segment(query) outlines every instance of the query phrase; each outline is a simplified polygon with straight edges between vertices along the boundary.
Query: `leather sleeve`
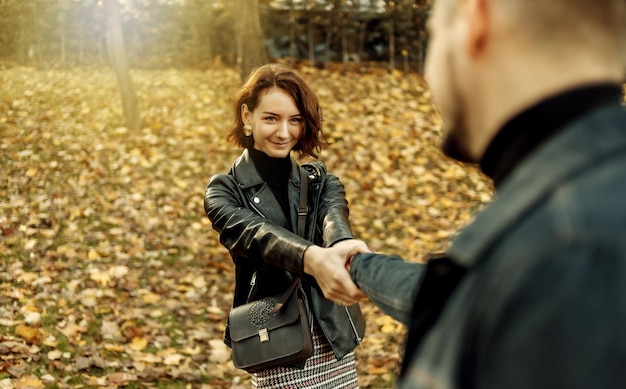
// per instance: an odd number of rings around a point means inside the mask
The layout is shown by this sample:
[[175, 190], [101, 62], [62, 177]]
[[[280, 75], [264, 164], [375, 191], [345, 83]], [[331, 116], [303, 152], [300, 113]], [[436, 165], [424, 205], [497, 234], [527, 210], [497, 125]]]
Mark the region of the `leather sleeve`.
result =
[[[353, 238], [349, 221], [349, 212], [348, 203], [345, 196], [345, 190], [343, 185], [335, 175], [329, 174], [325, 174], [320, 196], [317, 226], [321, 226], [322, 238], [322, 243], [324, 247], [329, 247], [340, 241]], [[323, 164], [320, 163], [324, 170]]]
[[212, 177], [207, 186], [204, 201], [205, 211], [211, 222], [213, 227], [220, 234], [220, 243], [230, 251], [232, 256], [236, 256], [253, 260], [261, 260], [270, 265], [281, 268], [290, 272], [303, 274], [303, 256], [305, 251], [312, 243], [287, 230], [270, 222], [255, 212], [247, 208], [244, 197], [233, 178], [229, 175], [222, 174]]

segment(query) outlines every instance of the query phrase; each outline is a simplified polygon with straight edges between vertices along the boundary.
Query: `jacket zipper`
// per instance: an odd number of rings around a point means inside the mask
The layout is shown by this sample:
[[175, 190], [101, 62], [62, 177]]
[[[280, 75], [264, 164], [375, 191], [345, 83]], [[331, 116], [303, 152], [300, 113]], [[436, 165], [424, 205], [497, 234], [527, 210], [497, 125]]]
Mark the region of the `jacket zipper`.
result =
[[348, 307], [344, 307], [345, 310], [349, 319], [353, 332], [354, 332], [357, 344], [362, 348], [362, 343], [361, 345], [362, 339], [359, 335], [355, 325], [351, 316], [348, 310]]
[[250, 282], [250, 289], [247, 298], [246, 303], [248, 303], [252, 294], [253, 291], [256, 284], [257, 272], [255, 271], [252, 276]]
[[[247, 304], [250, 300], [251, 296], [256, 284], [257, 275], [257, 271], [254, 271], [251, 278], [249, 285], [250, 285], [250, 288], [246, 301]], [[248, 201], [251, 208], [255, 211], [262, 217], [267, 218], [260, 209], [258, 209], [252, 201]]]

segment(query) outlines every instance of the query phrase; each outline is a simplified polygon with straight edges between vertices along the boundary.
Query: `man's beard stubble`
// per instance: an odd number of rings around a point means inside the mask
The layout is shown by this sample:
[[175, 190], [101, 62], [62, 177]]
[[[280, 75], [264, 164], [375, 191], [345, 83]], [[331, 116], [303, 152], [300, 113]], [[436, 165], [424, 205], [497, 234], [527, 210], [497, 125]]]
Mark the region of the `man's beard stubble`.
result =
[[477, 161], [469, 155], [461, 140], [459, 140], [458, 131], [460, 130], [455, 130], [452, 128], [444, 128], [444, 138], [440, 146], [443, 154], [450, 158], [454, 159], [460, 162], [467, 163], [477, 163]]
[[448, 157], [464, 163], [477, 163], [477, 161], [473, 158], [469, 152], [467, 142], [469, 142], [467, 125], [464, 113], [466, 109], [460, 87], [459, 80], [456, 75], [461, 73], [454, 68], [458, 61], [455, 61], [453, 50], [448, 50], [446, 56], [449, 66], [447, 67], [448, 71], [448, 84], [451, 90], [450, 96], [453, 104], [450, 107], [450, 111], [447, 116], [449, 120], [443, 120], [443, 130], [444, 138], [440, 146], [443, 153]]

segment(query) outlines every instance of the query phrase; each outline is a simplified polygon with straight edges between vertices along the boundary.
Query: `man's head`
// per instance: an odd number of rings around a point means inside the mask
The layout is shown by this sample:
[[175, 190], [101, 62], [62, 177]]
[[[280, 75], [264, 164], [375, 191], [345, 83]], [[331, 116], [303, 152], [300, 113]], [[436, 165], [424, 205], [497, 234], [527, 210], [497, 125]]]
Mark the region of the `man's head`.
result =
[[426, 66], [426, 75], [436, 103], [442, 114], [446, 128], [445, 152], [459, 160], [478, 161], [499, 127], [516, 114], [550, 95], [578, 86], [595, 82], [622, 81], [626, 65], [626, 0], [437, 0], [429, 24], [431, 36]]

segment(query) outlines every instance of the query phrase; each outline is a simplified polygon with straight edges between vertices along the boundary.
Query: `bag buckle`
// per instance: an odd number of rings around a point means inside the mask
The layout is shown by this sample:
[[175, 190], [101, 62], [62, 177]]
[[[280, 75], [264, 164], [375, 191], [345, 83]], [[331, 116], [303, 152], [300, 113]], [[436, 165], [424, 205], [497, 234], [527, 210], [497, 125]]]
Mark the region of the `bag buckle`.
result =
[[262, 328], [264, 329], [260, 329], [258, 333], [260, 340], [261, 343], [270, 341], [269, 340], [269, 334], [267, 328]]

